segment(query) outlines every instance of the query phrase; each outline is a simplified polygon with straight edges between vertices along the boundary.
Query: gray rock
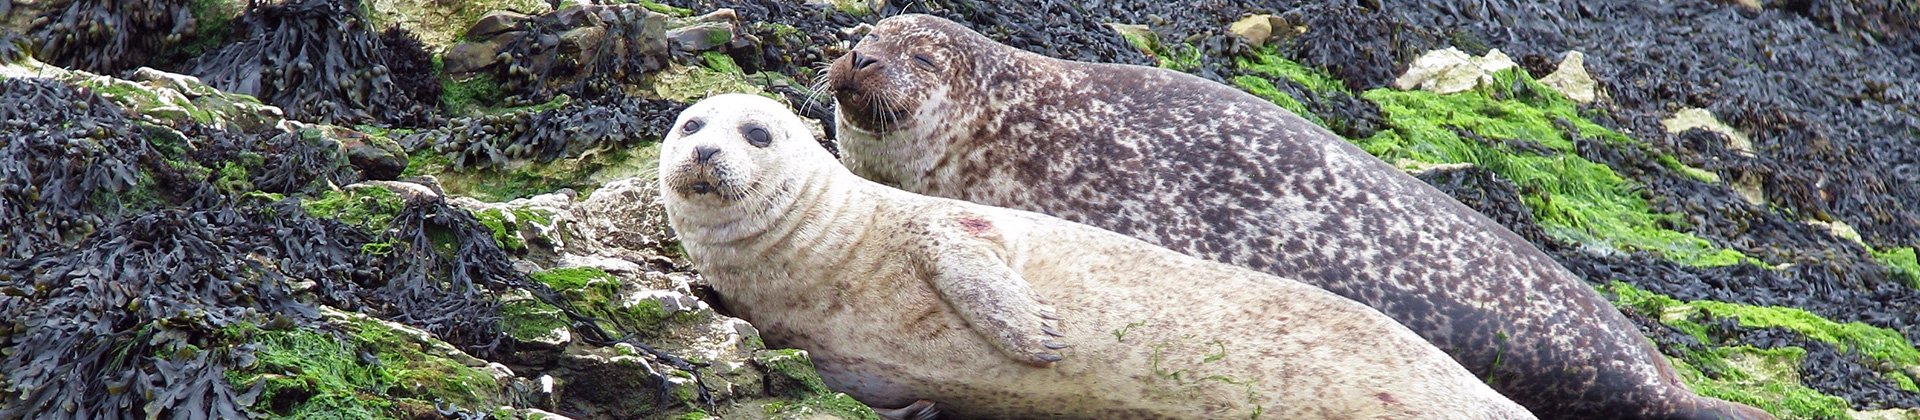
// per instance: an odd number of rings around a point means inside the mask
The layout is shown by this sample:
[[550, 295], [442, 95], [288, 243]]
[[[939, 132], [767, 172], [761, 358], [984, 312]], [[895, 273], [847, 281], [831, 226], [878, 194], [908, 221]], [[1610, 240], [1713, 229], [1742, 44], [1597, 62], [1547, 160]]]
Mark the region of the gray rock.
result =
[[492, 11], [477, 21], [466, 31], [466, 38], [470, 40], [481, 40], [488, 39], [505, 32], [518, 29], [521, 24], [529, 19], [528, 15], [507, 11]]

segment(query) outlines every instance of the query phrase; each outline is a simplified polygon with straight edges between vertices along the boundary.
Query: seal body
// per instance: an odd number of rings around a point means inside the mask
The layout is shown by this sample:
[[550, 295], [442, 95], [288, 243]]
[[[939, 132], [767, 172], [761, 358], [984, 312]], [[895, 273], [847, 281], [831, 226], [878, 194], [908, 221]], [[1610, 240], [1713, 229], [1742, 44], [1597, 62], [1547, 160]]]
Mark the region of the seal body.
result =
[[[1303, 283], [1183, 255], [1131, 237], [1043, 215], [903, 192], [854, 176], [815, 143], [797, 117], [775, 102], [755, 96], [723, 95], [689, 106], [663, 146], [660, 177], [669, 220], [698, 269], [735, 313], [758, 327], [770, 346], [807, 349], [828, 386], [873, 406], [895, 407], [930, 399], [944, 412], [967, 418], [1532, 418], [1524, 408], [1500, 395], [1411, 331], [1369, 307]], [[742, 127], [783, 127], [761, 148]]]
[[860, 176], [918, 193], [1044, 213], [1126, 234], [1188, 254], [1300, 280], [1369, 305], [1411, 328], [1507, 395], [1543, 416], [1567, 418], [1771, 418], [1755, 408], [1692, 394], [1637, 327], [1574, 274], [1507, 229], [1323, 129], [1261, 98], [1184, 73], [1148, 67], [1072, 62], [1045, 57], [998, 44], [953, 22], [923, 14], [886, 18], [848, 54], [834, 61], [826, 78], [837, 99], [837, 128], [843, 163]]

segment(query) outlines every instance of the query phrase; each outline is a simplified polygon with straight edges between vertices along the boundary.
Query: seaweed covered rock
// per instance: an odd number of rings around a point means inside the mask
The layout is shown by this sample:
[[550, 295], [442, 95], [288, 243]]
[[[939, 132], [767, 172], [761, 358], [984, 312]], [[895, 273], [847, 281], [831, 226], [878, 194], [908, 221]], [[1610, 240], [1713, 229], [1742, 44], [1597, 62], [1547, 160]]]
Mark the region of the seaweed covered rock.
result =
[[442, 128], [405, 134], [399, 141], [406, 147], [446, 157], [453, 170], [502, 167], [514, 160], [551, 161], [565, 157], [576, 157], [590, 151], [632, 147], [643, 141], [663, 138], [667, 127], [684, 105], [668, 101], [637, 98], [613, 91], [590, 100], [557, 99], [551, 102], [559, 105], [455, 119]]
[[721, 314], [704, 302], [697, 275], [691, 272], [666, 228], [655, 182], [632, 178], [609, 183], [584, 201], [574, 201], [574, 194], [545, 194], [498, 204], [455, 198], [494, 233], [493, 241], [517, 255], [516, 264], [545, 290], [503, 298], [501, 314], [512, 352], [501, 356], [538, 387], [531, 406], [581, 418], [616, 418], [642, 413], [653, 415], [702, 412], [732, 418], [792, 418], [805, 415], [825, 415], [835, 418], [869, 418], [865, 407], [825, 388], [802, 352], [766, 349], [755, 328], [741, 320]]
[[[420, 126], [433, 121], [435, 115], [434, 98], [413, 98], [421, 78], [432, 79], [418, 73], [430, 71], [430, 66], [419, 66], [421, 50], [389, 51], [381, 37], [370, 25], [359, 0], [301, 0], [278, 4], [251, 4], [238, 23], [242, 39], [191, 61], [191, 72], [215, 88], [256, 97], [288, 111], [289, 115], [305, 121], [345, 124], [375, 123]], [[399, 68], [390, 64], [389, 56], [407, 60]], [[411, 89], [404, 89], [396, 80], [408, 82]], [[416, 74], [395, 74], [396, 69]]]
[[38, 44], [35, 49], [40, 59], [56, 65], [99, 73], [112, 74], [137, 67], [151, 65], [150, 60], [195, 32], [196, 22], [189, 0], [60, 0], [43, 2], [26, 2], [29, 7], [19, 11], [25, 13], [37, 10], [41, 13], [32, 20], [30, 32]]
[[103, 97], [48, 79], [0, 78], [0, 136], [9, 139], [0, 149], [0, 220], [6, 221], [5, 241], [0, 241], [0, 262], [25, 258], [41, 252], [79, 242], [129, 210], [152, 205], [152, 197], [134, 193], [144, 184], [154, 184], [154, 177], [141, 169], [157, 166], [158, 153], [143, 140], [145, 134], [121, 110]]
[[739, 33], [737, 16], [727, 8], [693, 18], [678, 18], [651, 10], [647, 4], [621, 4], [615, 5], [575, 4], [543, 15], [529, 16], [512, 13], [492, 13], [476, 22], [466, 33], [466, 41], [452, 47], [445, 59], [445, 72], [456, 80], [474, 76], [490, 78], [522, 102], [537, 103], [562, 93], [578, 97], [596, 97], [619, 88], [618, 84], [638, 82], [641, 76], [667, 67], [672, 55], [719, 49], [748, 47], [755, 41]]

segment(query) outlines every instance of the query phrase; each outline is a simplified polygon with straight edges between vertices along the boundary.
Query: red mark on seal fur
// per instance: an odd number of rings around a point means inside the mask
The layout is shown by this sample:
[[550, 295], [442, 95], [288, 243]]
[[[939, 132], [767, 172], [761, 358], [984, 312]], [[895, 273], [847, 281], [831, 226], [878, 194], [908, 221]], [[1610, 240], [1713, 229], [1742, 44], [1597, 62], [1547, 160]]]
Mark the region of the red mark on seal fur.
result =
[[975, 216], [964, 216], [957, 220], [961, 226], [967, 233], [977, 236], [986, 236], [993, 228], [992, 223], [985, 219]]

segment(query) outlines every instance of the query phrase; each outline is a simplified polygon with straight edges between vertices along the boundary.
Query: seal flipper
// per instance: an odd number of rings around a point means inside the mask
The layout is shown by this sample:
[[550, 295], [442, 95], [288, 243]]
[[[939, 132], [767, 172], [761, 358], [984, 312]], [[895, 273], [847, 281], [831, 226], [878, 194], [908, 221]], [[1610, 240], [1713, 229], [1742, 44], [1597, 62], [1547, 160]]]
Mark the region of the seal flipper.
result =
[[1013, 359], [1039, 367], [1049, 367], [1064, 358], [1057, 351], [1068, 346], [1057, 338], [1064, 337], [1053, 325], [1059, 319], [1052, 308], [1035, 294], [1026, 280], [1019, 275], [997, 251], [998, 244], [985, 239], [997, 237], [990, 224], [977, 216], [960, 217], [958, 226], [933, 226], [922, 245], [922, 273], [947, 304], [959, 314], [975, 330]]
[[936, 420], [940, 415], [935, 403], [927, 400], [919, 400], [905, 407], [894, 409], [888, 409], [869, 406], [880, 418], [888, 420]]

